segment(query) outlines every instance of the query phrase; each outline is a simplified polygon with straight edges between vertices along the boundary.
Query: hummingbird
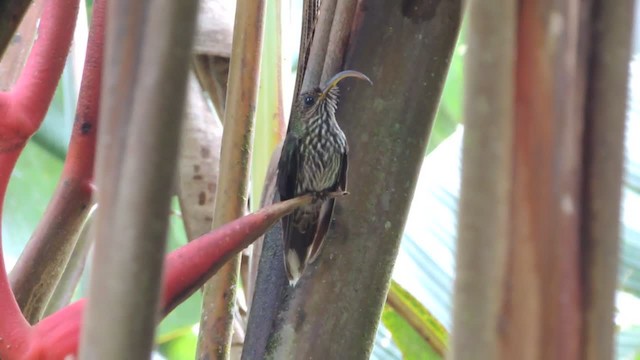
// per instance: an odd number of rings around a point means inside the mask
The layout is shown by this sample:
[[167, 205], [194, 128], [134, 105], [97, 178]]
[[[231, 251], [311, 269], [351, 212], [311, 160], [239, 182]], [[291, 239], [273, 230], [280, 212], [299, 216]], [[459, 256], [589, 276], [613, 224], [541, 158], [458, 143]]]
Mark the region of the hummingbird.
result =
[[348, 146], [347, 139], [336, 119], [336, 112], [339, 100], [339, 90], [337, 86], [341, 80], [351, 77], [358, 78], [372, 83], [368, 77], [358, 71], [346, 70], [335, 75], [322, 86], [300, 94], [294, 101], [293, 117], [283, 144], [278, 165], [277, 187], [282, 201], [306, 194], [313, 194], [313, 199], [310, 204], [299, 208], [283, 218], [284, 258], [285, 268], [291, 285], [295, 285], [307, 265], [315, 260], [319, 254], [332, 216], [335, 199], [327, 197], [330, 192], [347, 191]]

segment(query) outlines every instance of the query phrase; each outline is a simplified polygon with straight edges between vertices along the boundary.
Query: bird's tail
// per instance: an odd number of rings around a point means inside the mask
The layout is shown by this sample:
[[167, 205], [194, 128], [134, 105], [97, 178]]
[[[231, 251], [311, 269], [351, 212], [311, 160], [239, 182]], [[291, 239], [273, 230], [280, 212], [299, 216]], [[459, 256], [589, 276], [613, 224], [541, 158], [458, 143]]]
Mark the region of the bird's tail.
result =
[[299, 209], [283, 219], [285, 267], [291, 285], [295, 285], [301, 276], [306, 266], [314, 261], [320, 253], [333, 211], [334, 199], [323, 202], [325, 203], [310, 205], [314, 208], [305, 208]]

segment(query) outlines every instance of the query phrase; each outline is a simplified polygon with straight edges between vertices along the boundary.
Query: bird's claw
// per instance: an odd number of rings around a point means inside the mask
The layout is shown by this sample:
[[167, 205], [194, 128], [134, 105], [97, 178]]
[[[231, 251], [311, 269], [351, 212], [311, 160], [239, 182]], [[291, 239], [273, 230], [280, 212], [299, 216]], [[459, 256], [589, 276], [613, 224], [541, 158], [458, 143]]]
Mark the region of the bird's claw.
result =
[[328, 194], [324, 192], [313, 192], [312, 195], [315, 201], [323, 202], [328, 198]]

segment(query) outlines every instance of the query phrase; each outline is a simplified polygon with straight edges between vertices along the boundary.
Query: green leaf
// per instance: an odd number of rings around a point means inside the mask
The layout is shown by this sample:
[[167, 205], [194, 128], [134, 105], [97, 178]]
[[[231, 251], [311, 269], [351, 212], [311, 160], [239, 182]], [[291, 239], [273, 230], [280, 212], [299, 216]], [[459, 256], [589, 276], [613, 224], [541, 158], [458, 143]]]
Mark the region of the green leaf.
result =
[[283, 115], [282, 103], [282, 58], [281, 17], [280, 10], [282, 6], [280, 0], [269, 0], [267, 3], [264, 40], [256, 116], [254, 144], [254, 150], [252, 155], [251, 172], [252, 179], [251, 186], [252, 196], [251, 207], [253, 211], [259, 209], [261, 196], [265, 178], [272, 154], [280, 141], [279, 126], [280, 119]]
[[430, 347], [441, 356], [445, 353], [448, 336], [446, 328], [413, 296], [396, 282], [392, 281], [387, 298], [387, 305], [391, 307], [399, 316], [403, 317], [409, 326], [411, 326], [424, 342], [428, 342]]
[[466, 47], [465, 40], [464, 31], [461, 31], [452, 59], [445, 83], [438, 110], [429, 141], [427, 149], [427, 155], [439, 145], [442, 141], [450, 136], [455, 130], [457, 125], [462, 123], [463, 111], [463, 76], [464, 56]]
[[192, 330], [191, 328], [187, 328], [177, 336], [166, 342], [160, 345], [160, 353], [165, 356], [167, 360], [191, 360], [196, 358], [197, 336]]
[[40, 220], [52, 195], [62, 170], [62, 161], [34, 141], [29, 141], [19, 159], [11, 176], [5, 200], [2, 222], [2, 236], [5, 255], [5, 261], [9, 268], [14, 264], [36, 226]]
[[386, 305], [382, 315], [382, 321], [385, 327], [392, 333], [392, 337], [395, 343], [401, 351], [404, 360], [433, 360], [442, 358], [409, 324], [406, 320], [391, 308]]

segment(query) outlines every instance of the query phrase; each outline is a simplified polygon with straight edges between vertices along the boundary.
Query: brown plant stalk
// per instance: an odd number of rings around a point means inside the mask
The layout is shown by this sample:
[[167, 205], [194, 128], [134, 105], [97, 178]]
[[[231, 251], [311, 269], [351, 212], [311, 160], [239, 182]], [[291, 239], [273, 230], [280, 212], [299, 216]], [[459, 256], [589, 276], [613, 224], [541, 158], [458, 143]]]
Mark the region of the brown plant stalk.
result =
[[[586, 57], [584, 45], [588, 43], [587, 35], [590, 24], [581, 21], [584, 9], [580, 3], [535, 1], [520, 1], [517, 11], [517, 45], [515, 73], [512, 164], [510, 219], [508, 259], [504, 274], [503, 306], [501, 310], [501, 324], [506, 330], [500, 332], [500, 357], [506, 359], [580, 359], [583, 298], [580, 268], [580, 229], [582, 221], [578, 210], [582, 206], [580, 174], [582, 170]], [[550, 25], [562, 20], [563, 30]]]
[[510, 149], [512, 145], [515, 36], [516, 9], [512, 1], [492, 1], [472, 2], [468, 9], [468, 50], [466, 54], [464, 99], [465, 121], [459, 213], [452, 339], [450, 346], [450, 359], [495, 359], [498, 354], [499, 337], [496, 330], [500, 319], [505, 254], [509, 240], [508, 231], [510, 195], [511, 163]]
[[175, 2], [170, 0], [131, 2], [124, 0], [111, 0], [109, 4], [110, 21], [107, 27], [105, 62], [105, 79], [100, 116], [114, 122], [109, 126], [101, 127], [99, 134], [97, 170], [99, 211], [96, 220], [96, 241], [91, 284], [80, 346], [80, 357], [91, 359], [137, 359], [148, 358], [152, 347], [161, 290], [162, 265], [166, 244], [166, 236], [170, 199], [173, 187], [186, 85], [197, 6], [196, 0]]
[[627, 97], [628, 65], [631, 51], [634, 8], [634, 1], [626, 0], [607, 1], [595, 0], [591, 14], [592, 26], [590, 60], [588, 71], [587, 97], [589, 101], [586, 106], [585, 115], [584, 187], [583, 192], [584, 199], [582, 236], [584, 251], [582, 268], [584, 272], [585, 296], [583, 339], [584, 347], [579, 358], [589, 360], [613, 359], [615, 351], [614, 333], [615, 295], [618, 271], [620, 238], [620, 207], [624, 158], [625, 113]]
[[[224, 177], [219, 178], [213, 222], [214, 229], [245, 214], [247, 204], [249, 171], [250, 165], [255, 111], [257, 96], [265, 10], [265, 1], [239, 0], [236, 6], [236, 15], [234, 29], [234, 37], [224, 118], [225, 129], [223, 134], [220, 161], [220, 173], [224, 173]], [[232, 312], [235, 301], [235, 295], [240, 261], [236, 256], [215, 275], [204, 287], [203, 307], [198, 345], [198, 359], [225, 359], [229, 356], [233, 318]]]

